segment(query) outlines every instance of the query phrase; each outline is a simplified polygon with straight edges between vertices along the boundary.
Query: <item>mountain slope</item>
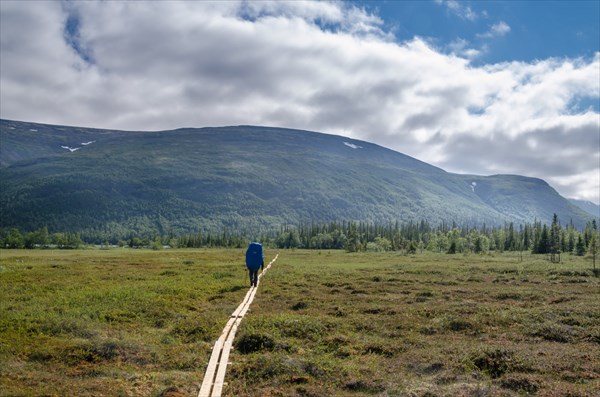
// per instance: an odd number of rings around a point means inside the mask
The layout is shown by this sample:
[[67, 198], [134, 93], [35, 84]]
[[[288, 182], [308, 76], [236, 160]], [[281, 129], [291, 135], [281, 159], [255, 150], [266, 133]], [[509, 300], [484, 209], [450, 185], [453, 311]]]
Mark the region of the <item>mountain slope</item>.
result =
[[560, 195], [546, 182], [537, 178], [531, 178], [515, 175], [471, 176], [465, 174], [464, 179], [471, 184], [473, 191], [484, 202], [492, 208], [503, 214], [510, 214], [518, 219], [537, 219], [546, 222], [556, 213], [565, 225], [572, 219], [577, 225], [582, 226], [581, 218], [586, 218], [589, 214], [583, 215], [580, 211], [574, 210], [572, 203]]
[[570, 199], [569, 200], [570, 202], [587, 213], [598, 218], [600, 218], [600, 206], [589, 201], [584, 200]]
[[253, 231], [289, 223], [358, 220], [370, 222], [416, 221], [501, 224], [506, 221], [522, 222], [537, 219], [549, 222], [554, 211], [565, 221], [571, 219], [580, 226], [591, 217], [564, 199], [543, 181], [515, 176], [478, 177], [452, 174], [410, 157], [374, 144], [337, 136], [305, 131], [245, 126], [148, 132], [128, 132], [45, 125], [1, 120], [0, 183], [0, 227], [17, 227], [28, 231], [46, 225], [52, 230], [92, 232], [102, 231], [120, 237], [135, 233], [180, 233], [206, 229], [220, 230], [224, 228]]

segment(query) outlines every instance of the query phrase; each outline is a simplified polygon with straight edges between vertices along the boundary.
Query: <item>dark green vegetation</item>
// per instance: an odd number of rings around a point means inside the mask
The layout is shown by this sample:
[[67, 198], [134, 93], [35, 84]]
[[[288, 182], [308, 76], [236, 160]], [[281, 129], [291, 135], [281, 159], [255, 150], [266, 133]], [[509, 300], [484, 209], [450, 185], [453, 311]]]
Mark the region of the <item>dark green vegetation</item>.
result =
[[[376, 253], [346, 253], [342, 251], [320, 251], [284, 250], [263, 280], [250, 311], [238, 331], [227, 375], [226, 396], [519, 396], [527, 393], [543, 396], [593, 396], [600, 386], [600, 284], [585, 259], [565, 254], [562, 264], [547, 263], [544, 256], [511, 254], [463, 255]], [[196, 396], [215, 340], [246, 292], [247, 282], [243, 264], [243, 250], [110, 250], [0, 250], [0, 396], [66, 395], [71, 396]], [[268, 260], [274, 256], [273, 250], [266, 250]]]
[[[563, 227], [555, 214], [551, 226], [537, 222], [516, 228], [511, 222], [503, 227], [460, 228], [444, 224], [434, 228], [426, 222], [390, 225], [385, 226], [352, 222], [332, 223], [325, 225], [302, 225], [296, 228], [282, 227], [278, 233], [262, 233], [258, 240], [267, 246], [281, 248], [340, 249], [350, 252], [367, 251], [371, 252], [394, 251], [412, 254], [425, 251], [452, 254], [484, 253], [509, 251], [522, 253], [529, 251], [535, 254], [549, 254], [552, 261], [560, 261], [560, 254], [573, 254], [581, 257], [588, 253], [596, 272], [596, 260], [600, 254], [600, 237], [596, 220], [589, 222], [583, 231], [576, 230], [573, 224]], [[178, 236], [157, 236], [153, 239], [134, 237], [127, 241], [119, 240], [118, 247], [163, 249], [167, 248], [241, 248], [247, 246], [249, 239], [243, 235], [223, 232], [218, 234], [201, 233]], [[84, 246], [78, 234], [62, 233], [50, 234], [46, 227], [23, 235], [16, 228], [0, 230], [0, 247], [7, 248], [74, 249]], [[105, 249], [110, 248], [111, 244], [107, 242], [100, 246]]]
[[306, 225], [299, 228], [283, 229], [279, 235], [273, 240], [267, 238], [260, 240], [280, 248], [344, 249], [350, 252], [371, 251], [397, 251], [412, 253], [427, 251], [453, 254], [460, 253], [487, 253], [494, 251], [501, 253], [505, 251], [530, 251], [537, 254], [549, 254], [572, 253], [582, 257], [585, 253], [596, 254], [600, 252], [598, 229], [595, 219], [588, 223], [582, 232], [576, 230], [573, 224], [563, 227], [555, 214], [551, 226], [537, 222], [516, 228], [511, 222], [503, 227], [461, 228], [444, 224], [433, 228], [426, 222], [382, 226], [378, 225], [349, 223], [322, 225]]
[[[525, 223], [537, 220], [550, 224], [554, 212], [565, 222], [572, 221], [578, 229], [593, 217], [569, 202], [542, 180], [515, 176], [473, 176], [452, 174], [397, 152], [372, 144], [337, 136], [303, 131], [247, 126], [148, 132], [125, 132], [45, 125], [2, 120], [0, 124], [0, 227], [29, 232], [46, 226], [50, 232], [81, 233], [81, 239], [98, 241], [174, 235], [204, 231], [220, 232], [224, 229], [245, 233], [268, 230], [283, 224], [324, 223], [343, 220], [369, 222], [379, 224], [427, 221], [434, 225], [455, 222], [460, 225], [501, 225], [505, 222]], [[61, 145], [79, 149], [71, 153]]]

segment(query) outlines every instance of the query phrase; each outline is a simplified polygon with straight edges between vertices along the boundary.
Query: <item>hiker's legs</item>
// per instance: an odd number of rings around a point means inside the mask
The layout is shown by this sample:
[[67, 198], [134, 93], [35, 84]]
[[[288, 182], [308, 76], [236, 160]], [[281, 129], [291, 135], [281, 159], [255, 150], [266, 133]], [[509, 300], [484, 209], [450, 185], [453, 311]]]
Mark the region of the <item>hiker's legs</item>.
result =
[[258, 271], [250, 270], [249, 269], [249, 274], [250, 282], [251, 286], [255, 286], [257, 285], [258, 277]]

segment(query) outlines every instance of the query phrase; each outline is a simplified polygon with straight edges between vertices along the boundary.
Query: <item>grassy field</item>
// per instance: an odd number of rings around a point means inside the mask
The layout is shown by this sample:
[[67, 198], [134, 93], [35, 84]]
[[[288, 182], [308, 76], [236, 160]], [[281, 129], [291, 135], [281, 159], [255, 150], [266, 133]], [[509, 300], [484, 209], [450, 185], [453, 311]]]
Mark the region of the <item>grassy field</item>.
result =
[[212, 346], [228, 317], [244, 296], [247, 289], [242, 250], [176, 250], [160, 251], [120, 249], [106, 251], [94, 250], [58, 251], [0, 251], [0, 396], [157, 396], [176, 389], [183, 395], [196, 396]]
[[[368, 254], [285, 250], [261, 283], [256, 299], [238, 331], [223, 394], [230, 396], [517, 396], [531, 394], [542, 396], [597, 396], [600, 389], [600, 279], [592, 277], [590, 261], [565, 255], [561, 264], [550, 264], [543, 257], [524, 255], [522, 262], [510, 254], [493, 256]], [[248, 290], [242, 250], [175, 250], [153, 251], [123, 249], [103, 251], [0, 251], [0, 396], [196, 396], [213, 345], [228, 318]], [[268, 259], [276, 252], [267, 250]]]

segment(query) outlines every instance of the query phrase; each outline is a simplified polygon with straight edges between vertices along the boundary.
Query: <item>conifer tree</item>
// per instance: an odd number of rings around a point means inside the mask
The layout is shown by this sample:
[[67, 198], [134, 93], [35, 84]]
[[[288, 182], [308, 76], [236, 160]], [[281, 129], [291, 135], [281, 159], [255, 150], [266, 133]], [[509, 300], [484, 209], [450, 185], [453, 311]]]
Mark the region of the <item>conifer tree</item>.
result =
[[586, 249], [584, 241], [581, 234], [578, 236], [578, 240], [576, 246], [576, 255], [579, 256], [583, 256], [585, 253]]
[[545, 254], [549, 253], [550, 242], [550, 238], [549, 238], [547, 226], [544, 224], [541, 232], [539, 241], [537, 246], [536, 253], [541, 254]]
[[346, 250], [349, 252], [357, 252], [359, 248], [360, 242], [357, 227], [355, 223], [351, 223], [349, 226], [348, 233], [348, 237], [346, 246]]
[[593, 271], [594, 275], [598, 275], [598, 273], [596, 269], [596, 258], [597, 256], [600, 252], [600, 242], [599, 240], [596, 232], [594, 232], [591, 236], [589, 245], [588, 246], [588, 254], [592, 257], [593, 265]]
[[560, 262], [560, 224], [558, 220], [558, 217], [556, 213], [554, 213], [551, 227], [550, 231], [549, 242], [549, 252], [551, 255], [551, 262]]

